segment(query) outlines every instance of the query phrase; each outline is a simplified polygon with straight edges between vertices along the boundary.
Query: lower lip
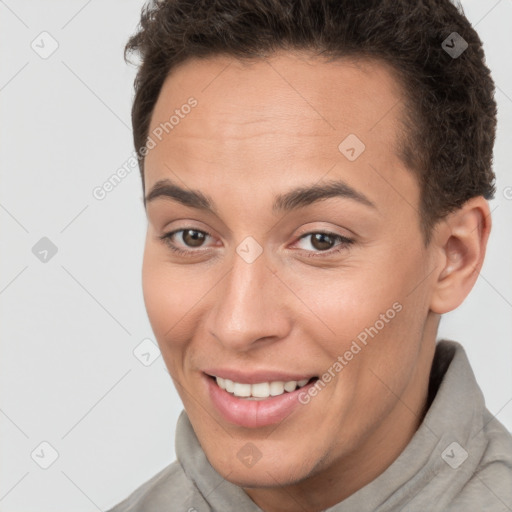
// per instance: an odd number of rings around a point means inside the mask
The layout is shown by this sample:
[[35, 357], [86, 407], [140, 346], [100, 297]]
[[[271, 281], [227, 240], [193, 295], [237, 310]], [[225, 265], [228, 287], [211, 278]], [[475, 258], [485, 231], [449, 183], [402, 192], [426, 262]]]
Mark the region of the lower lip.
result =
[[307, 392], [309, 388], [315, 384], [315, 380], [292, 392], [286, 392], [281, 395], [266, 399], [252, 400], [237, 397], [220, 388], [214, 380], [210, 377], [205, 375], [207, 383], [209, 395], [212, 402], [225, 420], [236, 425], [248, 428], [259, 428], [279, 423], [291, 414], [301, 404], [298, 399], [300, 393]]

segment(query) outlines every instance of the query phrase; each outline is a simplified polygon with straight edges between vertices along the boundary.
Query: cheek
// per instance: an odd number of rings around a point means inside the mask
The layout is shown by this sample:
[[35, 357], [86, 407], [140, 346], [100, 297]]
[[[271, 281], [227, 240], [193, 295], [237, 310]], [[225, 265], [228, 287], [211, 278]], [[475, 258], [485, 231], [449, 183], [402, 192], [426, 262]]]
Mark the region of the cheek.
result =
[[[427, 297], [425, 286], [418, 285], [428, 273], [424, 257], [420, 247], [410, 247], [406, 255], [401, 251], [386, 248], [376, 253], [372, 261], [365, 261], [346, 269], [340, 269], [335, 272], [322, 274], [318, 272], [314, 280], [304, 277], [298, 293], [311, 308], [315, 315], [310, 324], [312, 340], [320, 332], [325, 333], [324, 346], [330, 357], [334, 358], [348, 350], [354, 340], [359, 340], [361, 347], [373, 345], [367, 356], [387, 359], [402, 356], [410, 349], [412, 358], [419, 341], [417, 334], [421, 332], [422, 325], [427, 312]], [[411, 342], [405, 351], [402, 340], [409, 338]]]
[[205, 292], [201, 284], [202, 280], [189, 272], [166, 261], [161, 249], [150, 245], [146, 245], [143, 262], [142, 273], [142, 286], [145, 305], [149, 320], [162, 352], [170, 349], [175, 350], [180, 348], [185, 342], [190, 331], [190, 324], [194, 315], [194, 308], [200, 301]]
[[[363, 371], [366, 384], [366, 392], [371, 394], [378, 375], [389, 387], [399, 393], [411, 378], [411, 370], [415, 368], [422, 347], [424, 323], [428, 313], [428, 282], [425, 278], [429, 273], [428, 262], [423, 251], [422, 247], [419, 243], [399, 250], [387, 249], [369, 274], [362, 287], [365, 293], [358, 295], [359, 309], [354, 305], [353, 316], [358, 318], [358, 333], [351, 333], [367, 342], [361, 352], [360, 362], [365, 367]], [[381, 390], [384, 395], [388, 394], [387, 388]]]
[[[394, 303], [403, 301], [403, 283], [398, 279], [389, 278], [390, 272], [384, 272], [376, 266], [361, 266], [324, 273], [317, 270], [314, 279], [302, 276], [300, 281], [301, 285], [297, 287], [297, 294], [314, 314], [309, 322], [311, 330], [323, 335], [332, 340], [331, 351], [332, 355], [336, 354], [367, 328], [377, 323], [380, 331], [384, 325], [388, 325], [398, 316], [396, 310], [400, 308]], [[296, 276], [294, 283], [298, 283]], [[389, 321], [382, 324], [385, 319]], [[383, 321], [381, 315], [385, 316]]]

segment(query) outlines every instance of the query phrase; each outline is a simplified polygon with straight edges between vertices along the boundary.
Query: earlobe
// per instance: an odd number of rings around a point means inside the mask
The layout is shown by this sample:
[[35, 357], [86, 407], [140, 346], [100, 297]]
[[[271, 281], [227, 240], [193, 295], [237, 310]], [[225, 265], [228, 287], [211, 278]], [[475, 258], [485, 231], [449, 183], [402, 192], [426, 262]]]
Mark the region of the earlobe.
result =
[[469, 200], [459, 209], [440, 221], [434, 242], [438, 249], [440, 265], [431, 299], [430, 309], [434, 312], [440, 314], [446, 313], [455, 309], [463, 302], [473, 287], [483, 264], [487, 243], [491, 228], [491, 218], [488, 203], [483, 197], [479, 196]]

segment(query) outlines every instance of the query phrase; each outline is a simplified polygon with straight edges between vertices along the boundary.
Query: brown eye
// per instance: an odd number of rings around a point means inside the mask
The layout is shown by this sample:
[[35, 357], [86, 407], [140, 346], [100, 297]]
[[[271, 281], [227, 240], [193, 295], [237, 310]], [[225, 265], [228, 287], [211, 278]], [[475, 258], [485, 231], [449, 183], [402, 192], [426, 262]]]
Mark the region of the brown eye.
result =
[[322, 251], [330, 249], [333, 245], [334, 241], [333, 237], [325, 233], [316, 233], [311, 235], [311, 244], [314, 248]]
[[[204, 253], [206, 247], [202, 247], [205, 240], [212, 237], [208, 232], [206, 232], [192, 228], [182, 228], [159, 236], [160, 240], [176, 254], [180, 256], [192, 256]], [[197, 247], [201, 249], [196, 251]]]
[[192, 229], [186, 229], [182, 231], [182, 239], [185, 244], [190, 247], [200, 247], [204, 241], [206, 234], [200, 231]]
[[[305, 250], [305, 256], [310, 257], [329, 257], [348, 249], [354, 242], [353, 240], [338, 234], [319, 231], [321, 232], [312, 232], [305, 234], [300, 237], [299, 241], [302, 246], [301, 249]], [[304, 245], [310, 246], [305, 248]]]

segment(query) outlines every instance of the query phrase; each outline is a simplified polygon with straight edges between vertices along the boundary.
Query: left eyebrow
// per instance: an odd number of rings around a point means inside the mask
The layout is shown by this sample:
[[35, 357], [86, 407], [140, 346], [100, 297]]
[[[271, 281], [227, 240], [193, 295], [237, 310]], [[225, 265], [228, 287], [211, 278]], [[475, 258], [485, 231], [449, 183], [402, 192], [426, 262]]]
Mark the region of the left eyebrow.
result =
[[[290, 211], [305, 207], [322, 200], [334, 197], [339, 197], [352, 200], [371, 208], [377, 209], [376, 205], [363, 194], [341, 180], [337, 180], [318, 185], [298, 187], [284, 194], [276, 196], [272, 209], [276, 212]], [[144, 199], [144, 207], [149, 202], [159, 197], [169, 198], [190, 207], [211, 212], [217, 214], [214, 201], [198, 190], [184, 189], [167, 179], [157, 181]]]
[[309, 186], [296, 188], [285, 194], [277, 196], [273, 206], [273, 211], [289, 211], [310, 205], [321, 200], [334, 197], [339, 197], [353, 200], [369, 207], [377, 210], [376, 205], [363, 194], [352, 187], [342, 180], [328, 182], [320, 185]]

